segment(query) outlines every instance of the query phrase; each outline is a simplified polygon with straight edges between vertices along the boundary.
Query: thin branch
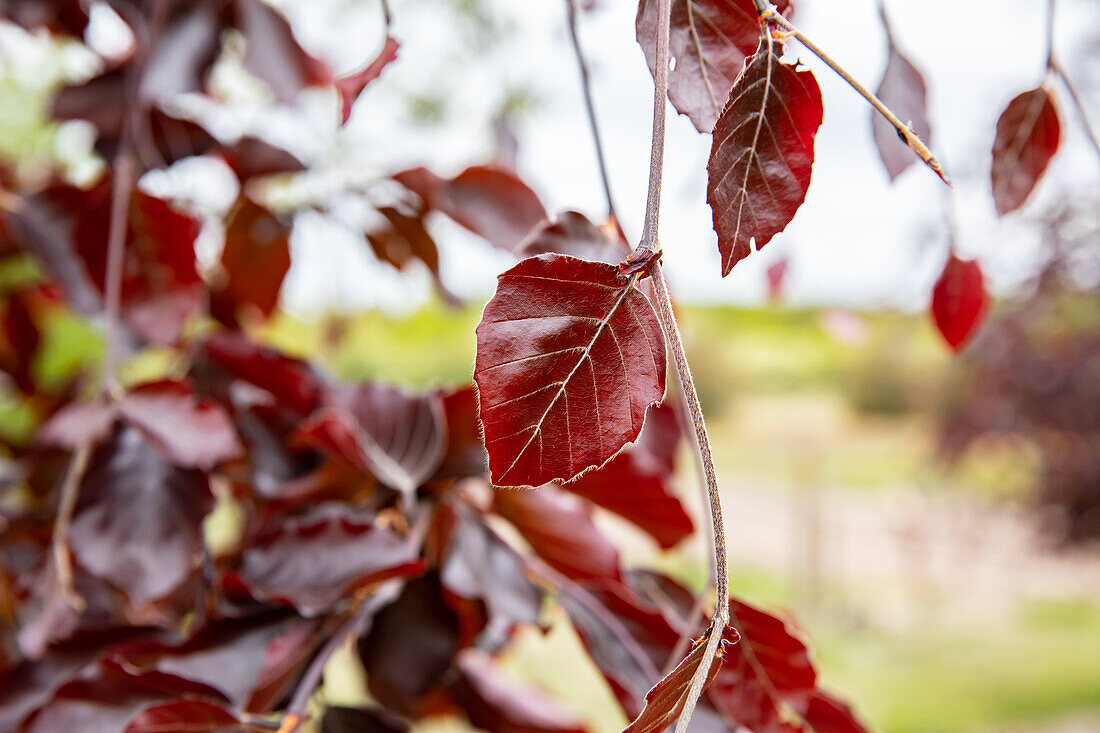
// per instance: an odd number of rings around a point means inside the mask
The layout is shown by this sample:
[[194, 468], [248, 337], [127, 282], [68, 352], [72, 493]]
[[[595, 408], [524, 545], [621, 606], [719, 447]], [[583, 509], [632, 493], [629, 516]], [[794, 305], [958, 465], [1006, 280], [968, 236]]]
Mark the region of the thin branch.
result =
[[656, 56], [654, 75], [655, 82], [650, 163], [647, 200], [641, 241], [637, 248], [646, 251], [655, 251], [659, 247], [658, 238], [658, 222], [662, 182], [665, 123], [668, 87], [670, 20], [671, 0], [660, 0], [658, 8], [658, 18]]
[[387, 32], [390, 30], [392, 21], [392, 15], [389, 3], [389, 0], [381, 0], [381, 6], [384, 20]]
[[1047, 21], [1047, 59], [1046, 64], [1049, 70], [1054, 68], [1054, 37], [1055, 33], [1054, 28], [1056, 0], [1049, 0], [1048, 4]]
[[1066, 91], [1080, 119], [1084, 131], [1096, 155], [1100, 158], [1100, 137], [1089, 118], [1074, 86], [1068, 77], [1065, 70], [1057, 60], [1051, 59], [1048, 63], [1050, 70], [1058, 77]]
[[70, 460], [62, 485], [58, 511], [52, 534], [52, 551], [58, 587], [58, 594], [64, 598], [75, 611], [82, 611], [85, 606], [84, 601], [74, 588], [71, 556], [68, 544], [68, 535], [77, 502], [80, 484], [86, 470], [91, 450], [91, 440], [83, 440]]
[[890, 122], [904, 142], [917, 154], [920, 159], [940, 177], [946, 184], [951, 185], [941, 165], [917, 134], [905, 123], [900, 120], [875, 94], [868, 90], [819, 47], [810, 40], [796, 27], [780, 14], [776, 8], [765, 0], [754, 0], [762, 21], [771, 22], [784, 29], [788, 35], [792, 35], [804, 46], [825, 63]]
[[599, 170], [607, 204], [608, 218], [618, 221], [613, 201], [604, 149], [596, 118], [590, 83], [588, 66], [578, 39], [575, 0], [565, 0], [567, 11], [569, 33], [580, 73], [583, 92], [592, 139], [594, 143]]
[[115, 160], [113, 177], [107, 251], [105, 294], [105, 323], [104, 328], [105, 348], [102, 377], [103, 392], [113, 395], [118, 394], [119, 386], [115, 377], [117, 350], [117, 333], [121, 302], [121, 286], [129, 206], [135, 181], [135, 163], [124, 134], [120, 150]]

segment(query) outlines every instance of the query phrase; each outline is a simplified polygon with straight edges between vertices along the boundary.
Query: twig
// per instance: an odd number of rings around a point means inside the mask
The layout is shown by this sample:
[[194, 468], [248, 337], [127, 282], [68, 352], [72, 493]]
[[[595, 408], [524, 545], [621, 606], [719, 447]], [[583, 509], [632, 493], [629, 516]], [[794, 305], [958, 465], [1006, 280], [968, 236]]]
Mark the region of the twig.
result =
[[121, 302], [121, 285], [124, 260], [129, 205], [135, 180], [134, 161], [124, 134], [120, 150], [115, 160], [113, 177], [107, 251], [105, 286], [105, 348], [102, 378], [103, 392], [115, 396], [120, 389], [115, 377], [117, 331]]
[[1055, 0], [1051, 0], [1048, 4], [1047, 25], [1048, 32], [1047, 43], [1047, 57], [1046, 64], [1048, 73], [1055, 75], [1063, 85], [1081, 121], [1083, 129], [1095, 153], [1100, 157], [1100, 136], [1093, 127], [1074, 85], [1069, 78], [1064, 68], [1057, 60], [1054, 54], [1055, 24]]
[[646, 251], [655, 251], [658, 247], [658, 222], [662, 182], [666, 108], [667, 104], [669, 61], [669, 47], [671, 0], [660, 0], [658, 8], [658, 17], [656, 55], [654, 74], [655, 86], [654, 95], [650, 166], [647, 199], [642, 236], [638, 249]]
[[91, 450], [91, 439], [82, 441], [70, 460], [62, 485], [58, 511], [52, 534], [52, 552], [58, 586], [58, 594], [64, 598], [75, 611], [82, 611], [85, 606], [84, 601], [74, 588], [71, 556], [68, 544], [68, 535], [76, 505], [81, 481], [86, 470]]
[[597, 122], [591, 90], [588, 67], [578, 39], [575, 0], [564, 0], [567, 7], [568, 25], [570, 37], [581, 76], [581, 82], [592, 139], [595, 147], [597, 161], [606, 199], [609, 219], [618, 220], [615, 209], [611, 190], [603, 145]]
[[392, 15], [389, 3], [389, 0], [381, 0], [381, 6], [384, 20], [387, 32], [389, 32], [392, 21]]
[[753, 0], [760, 15], [761, 21], [772, 22], [785, 30], [787, 34], [792, 35], [804, 46], [826, 64], [888, 120], [903, 140], [920, 158], [931, 169], [947, 184], [951, 185], [941, 165], [917, 134], [906, 124], [899, 119], [877, 96], [862, 85], [842, 67], [781, 14], [775, 7], [765, 0]]

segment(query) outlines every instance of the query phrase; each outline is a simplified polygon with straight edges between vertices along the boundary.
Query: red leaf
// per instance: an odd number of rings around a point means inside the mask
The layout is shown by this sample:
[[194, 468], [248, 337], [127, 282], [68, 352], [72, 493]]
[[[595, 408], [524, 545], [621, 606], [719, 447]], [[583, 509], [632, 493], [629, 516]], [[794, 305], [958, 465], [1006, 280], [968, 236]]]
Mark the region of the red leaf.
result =
[[664, 548], [670, 548], [693, 532], [693, 523], [675, 494], [675, 460], [682, 436], [674, 408], [666, 405], [657, 405], [650, 408], [642, 431], [636, 444], [625, 449], [605, 465], [565, 484], [564, 488], [626, 518], [650, 534]]
[[264, 316], [269, 316], [275, 309], [282, 284], [290, 265], [289, 239], [290, 229], [267, 211], [246, 197], [242, 197], [238, 206], [226, 226], [225, 245], [222, 253], [221, 262], [227, 277], [224, 293], [235, 304], [251, 304], [257, 307]]
[[[670, 23], [670, 56], [675, 59], [675, 66], [669, 73], [668, 97], [678, 111], [688, 116], [699, 131], [705, 133], [711, 132], [734, 83], [743, 69], [746, 58], [754, 53], [761, 38], [761, 28], [753, 0], [672, 0]], [[659, 4], [657, 0], [640, 0], [636, 21], [636, 34], [652, 73], [656, 63], [656, 34]], [[789, 14], [791, 3], [781, 0], [775, 4], [780, 13]]]
[[180, 382], [166, 380], [137, 386], [121, 400], [119, 407], [121, 415], [132, 424], [140, 428], [177, 466], [207, 470], [220, 463], [239, 456], [242, 449], [228, 415], [220, 405], [207, 398], [196, 398], [189, 386]]
[[663, 398], [666, 366], [663, 335], [650, 303], [639, 290], [627, 287], [614, 266], [561, 255], [545, 255], [524, 260], [499, 277], [497, 291], [486, 307], [477, 330], [477, 353], [474, 372], [493, 483], [502, 486], [536, 486], [557, 480], [570, 480], [591, 467], [602, 465], [639, 434], [647, 407]]
[[849, 705], [818, 689], [812, 693], [805, 712], [802, 717], [813, 733], [868, 733], [868, 729], [857, 718]]
[[306, 52], [297, 42], [286, 17], [262, 0], [235, 0], [236, 25], [244, 36], [247, 48], [243, 63], [248, 70], [267, 83], [279, 102], [289, 104], [293, 102], [298, 92], [309, 86], [327, 84], [332, 81], [332, 73], [323, 62]]
[[390, 578], [416, 575], [424, 570], [424, 566], [417, 556], [417, 548], [406, 540], [343, 507], [333, 507], [315, 515], [287, 520], [255, 541], [244, 553], [240, 569], [225, 579], [230, 587], [241, 587], [253, 598], [289, 604], [308, 617], [324, 613], [341, 599], [360, 587]]
[[729, 93], [730, 97], [715, 126], [709, 163], [708, 201], [712, 209], [714, 226], [723, 260], [723, 276], [728, 275], [734, 265], [752, 252], [750, 241], [759, 249], [786, 227], [803, 201], [810, 182], [814, 140], [823, 115], [820, 90], [812, 72], [780, 61], [769, 33]]
[[242, 137], [238, 142], [221, 150], [220, 154], [242, 183], [246, 183], [253, 178], [279, 174], [300, 172], [305, 169], [303, 163], [292, 154], [255, 137]]
[[979, 264], [976, 260], [961, 260], [952, 253], [934, 287], [931, 310], [938, 329], [953, 350], [959, 352], [982, 319], [987, 305], [988, 297], [985, 291], [983, 275]]
[[559, 701], [537, 688], [508, 679], [498, 664], [483, 652], [468, 648], [457, 657], [458, 680], [454, 686], [456, 697], [474, 727], [496, 733], [584, 733], [585, 728], [573, 715], [563, 709]]
[[132, 604], [139, 606], [166, 596], [186, 581], [198, 564], [203, 552], [201, 522], [214, 505], [207, 480], [199, 471], [174, 466], [134, 428], [122, 428], [108, 444], [97, 450], [80, 488], [80, 501], [69, 532], [70, 544], [74, 555], [85, 569], [125, 592]]
[[719, 710], [736, 723], [751, 730], [771, 730], [789, 718], [788, 706], [800, 715], [804, 711], [806, 698], [815, 688], [816, 676], [806, 644], [784, 620], [741, 601], [730, 598], [731, 622], [741, 635], [741, 644], [727, 651], [724, 665], [710, 688], [710, 698]]
[[394, 174], [394, 179], [419, 196], [428, 208], [440, 211], [464, 227], [488, 240], [492, 245], [510, 251], [515, 250], [533, 228], [546, 218], [546, 212], [537, 195], [512, 170], [490, 165], [468, 167], [449, 181], [424, 168], [414, 168]]
[[223, 706], [197, 698], [192, 698], [154, 704], [146, 708], [130, 721], [122, 733], [214, 733], [218, 731], [241, 731], [241, 724], [237, 717]]
[[385, 225], [367, 232], [365, 236], [377, 258], [403, 271], [411, 262], [418, 260], [423, 263], [438, 281], [439, 275], [439, 257], [437, 245], [426, 227], [424, 210], [406, 213], [394, 207], [379, 207], [378, 212], [387, 220]]
[[552, 253], [564, 254], [587, 260], [616, 264], [630, 254], [630, 248], [623, 239], [609, 237], [607, 233], [582, 214], [575, 211], [565, 211], [552, 220], [545, 221], [531, 232], [517, 249], [517, 254], [523, 258]]
[[373, 61], [360, 71], [336, 78], [335, 83], [341, 102], [341, 125], [345, 124], [350, 117], [352, 106], [367, 85], [379, 77], [386, 66], [397, 58], [399, 44], [394, 38], [387, 36], [385, 43], [378, 55]]
[[389, 713], [381, 708], [352, 708], [336, 706], [329, 706], [325, 711], [321, 724], [321, 733], [407, 733], [411, 727], [408, 722]]
[[319, 403], [321, 396], [321, 379], [308, 364], [284, 355], [274, 349], [256, 344], [241, 333], [225, 331], [210, 335], [204, 346], [206, 354], [210, 360], [233, 375], [270, 393], [280, 406], [285, 406], [303, 415], [312, 412]]
[[441, 395], [447, 429], [446, 442], [446, 451], [435, 478], [460, 478], [482, 476], [487, 472], [487, 457], [481, 437], [481, 430], [478, 418], [478, 401], [476, 389], [471, 385]]
[[[692, 680], [702, 664], [706, 647], [711, 633], [711, 629], [696, 641], [689, 652], [676, 668], [656, 684], [646, 695], [646, 704], [641, 714], [625, 729], [623, 733], [651, 733], [664, 730], [678, 719], [683, 710]], [[712, 684], [730, 647], [737, 643], [739, 636], [735, 629], [726, 626], [707, 674], [704, 690]]]
[[1028, 198], [1058, 148], [1060, 140], [1060, 123], [1056, 108], [1048, 91], [1042, 87], [1021, 93], [1011, 101], [998, 119], [992, 154], [991, 174], [993, 195], [997, 213], [1003, 215], [1020, 207]]
[[[931, 129], [927, 114], [925, 82], [920, 72], [897, 48], [887, 20], [883, 11], [883, 20], [889, 44], [888, 59], [883, 78], [875, 94], [928, 145], [931, 140]], [[876, 147], [892, 181], [910, 165], [919, 160], [906, 143], [899, 138], [896, 129], [877, 111], [872, 110], [872, 125]]]
[[533, 491], [499, 490], [495, 492], [494, 509], [513, 524], [532, 547], [547, 563], [572, 579], [601, 578], [619, 579], [620, 575], [618, 553], [614, 546], [596, 527], [592, 521], [589, 510], [577, 499], [566, 494], [552, 484]]

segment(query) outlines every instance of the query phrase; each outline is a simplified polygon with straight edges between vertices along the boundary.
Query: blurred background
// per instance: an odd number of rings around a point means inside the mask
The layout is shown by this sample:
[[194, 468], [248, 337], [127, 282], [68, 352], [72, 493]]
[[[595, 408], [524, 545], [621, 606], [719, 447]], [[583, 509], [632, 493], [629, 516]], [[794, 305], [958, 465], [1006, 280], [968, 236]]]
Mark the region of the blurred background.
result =
[[[1083, 733], [1100, 728], [1100, 169], [1074, 109], [1061, 104], [1064, 142], [1026, 207], [999, 219], [989, 193], [990, 154], [996, 117], [1012, 97], [1044, 80], [1047, 4], [1036, 0], [990, 0], [944, 3], [886, 2], [897, 43], [926, 76], [934, 149], [957, 185], [949, 192], [928, 170], [913, 165], [892, 184], [873, 146], [870, 109], [802, 49], [790, 49], [818, 74], [826, 104], [810, 191], [791, 227], [723, 280], [705, 192], [709, 140], [670, 107], [661, 241], [688, 348], [713, 438], [724, 497], [734, 593], [791, 610], [815, 643], [825, 683], [852, 699], [875, 727], [887, 732]], [[490, 158], [510, 160], [551, 211], [574, 207], [599, 218], [604, 204], [561, 1], [392, 0], [393, 33], [402, 43], [398, 61], [363, 95], [346, 127], [335, 129], [332, 93], [303, 92], [292, 106], [272, 106], [269, 92], [228, 52], [213, 70], [214, 96], [175, 99], [180, 111], [225, 136], [255, 135], [291, 150], [310, 166], [306, 174], [275, 183], [268, 194], [296, 214], [290, 271], [266, 339], [341, 376], [423, 386], [469, 383], [479, 310], [511, 258], [443, 217], [429, 221], [440, 250], [441, 280], [462, 302], [443, 302], [425, 268], [396, 269], [374, 258], [361, 233], [373, 213], [361, 191], [390, 170], [426, 164], [444, 176]], [[49, 98], [58, 85], [92, 76], [102, 55], [127, 47], [127, 31], [106, 7], [98, 5], [84, 45], [0, 22], [0, 159], [24, 182], [59, 168], [75, 182], [98, 175], [90, 124], [48, 121]], [[637, 238], [644, 206], [653, 82], [634, 36], [634, 2], [595, 0], [579, 20], [616, 201], [628, 237]], [[303, 45], [343, 73], [374, 59], [386, 36], [377, 0], [281, 0]], [[515, 672], [565, 694], [585, 717], [609, 731], [619, 726], [604, 682], [580, 663], [576, 637], [561, 619], [546, 637], [532, 632], [509, 661]], [[877, 2], [800, 0], [797, 24], [869, 87], [882, 75], [887, 49]], [[960, 356], [951, 355], [925, 311], [952, 238], [960, 254], [980, 259], [995, 301], [979, 332]], [[1092, 120], [1100, 120], [1100, 2], [1058, 0], [1054, 45]], [[217, 217], [236, 199], [236, 181], [218, 161], [194, 158], [146, 175], [141, 184]], [[59, 314], [50, 322], [36, 370], [58, 380], [103, 352], [98, 331], [75, 315]], [[600, 514], [632, 563], [657, 565], [702, 586], [710, 564], [706, 543], [695, 540], [664, 554], [634, 530]], [[0, 433], [16, 437], [32, 430], [26, 404], [0, 395]], [[123, 366], [132, 380], [163, 368], [163, 355], [144, 353]], [[684, 456], [682, 484], [700, 521], [704, 516], [691, 461]], [[203, 232], [201, 257], [216, 261], [221, 234], [213, 223]], [[9, 267], [0, 276], [5, 291], [28, 275]], [[300, 203], [324, 200], [325, 215]]]

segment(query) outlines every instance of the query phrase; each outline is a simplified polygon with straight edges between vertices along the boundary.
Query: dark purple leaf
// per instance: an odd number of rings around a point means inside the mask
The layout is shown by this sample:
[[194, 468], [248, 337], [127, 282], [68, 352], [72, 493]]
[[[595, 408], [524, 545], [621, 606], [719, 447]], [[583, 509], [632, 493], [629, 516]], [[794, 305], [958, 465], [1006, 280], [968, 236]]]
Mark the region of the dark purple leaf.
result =
[[240, 333], [224, 331], [211, 335], [204, 344], [205, 353], [210, 360], [234, 376], [266, 391], [272, 395], [276, 403], [304, 415], [313, 411], [321, 399], [321, 379], [308, 364], [284, 355], [272, 348], [259, 345]]
[[355, 708], [332, 706], [327, 708], [321, 722], [321, 733], [407, 733], [410, 727], [408, 722], [392, 714], [381, 708]]
[[236, 25], [244, 36], [246, 45], [246, 53], [243, 61], [246, 68], [266, 83], [280, 103], [291, 104], [299, 92], [306, 87], [331, 83], [332, 75], [325, 63], [306, 52], [298, 43], [285, 16], [262, 0], [234, 0]]
[[446, 451], [436, 475], [437, 478], [461, 478], [483, 476], [487, 471], [487, 457], [481, 437], [481, 430], [478, 417], [478, 401], [476, 389], [471, 385], [441, 394], [447, 429], [446, 434]]
[[479, 391], [480, 409], [493, 484], [501, 486], [537, 486], [556, 480], [570, 480], [592, 467], [602, 465], [639, 434], [647, 407], [663, 397], [666, 366], [664, 340], [657, 318], [645, 295], [625, 282], [615, 266], [552, 254], [526, 259], [499, 277], [497, 290], [483, 312], [477, 331], [478, 344], [474, 375]]
[[[898, 49], [883, 10], [883, 20], [889, 45], [888, 58], [883, 77], [875, 95], [919, 136], [927, 146], [931, 140], [931, 129], [927, 114], [926, 87], [922, 74]], [[872, 109], [872, 123], [875, 142], [890, 179], [893, 180], [910, 165], [919, 160], [905, 142], [899, 138], [897, 130], [880, 114]]]
[[258, 138], [245, 136], [232, 145], [221, 149], [220, 154], [242, 183], [247, 183], [253, 178], [279, 174], [300, 172], [305, 169], [303, 163], [295, 156]]

